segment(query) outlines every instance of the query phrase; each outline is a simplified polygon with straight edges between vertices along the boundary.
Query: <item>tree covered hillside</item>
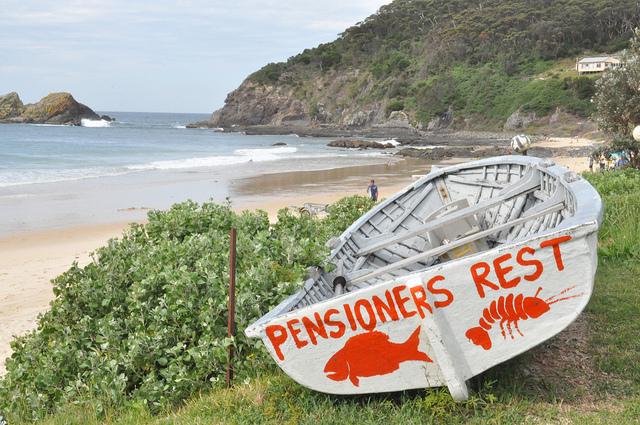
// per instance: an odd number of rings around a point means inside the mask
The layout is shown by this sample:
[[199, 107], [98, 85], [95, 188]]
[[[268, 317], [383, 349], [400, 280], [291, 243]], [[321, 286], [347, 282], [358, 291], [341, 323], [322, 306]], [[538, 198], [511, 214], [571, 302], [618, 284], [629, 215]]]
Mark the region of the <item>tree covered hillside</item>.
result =
[[269, 64], [253, 74], [236, 90], [229, 95], [224, 108], [213, 114], [212, 123], [218, 126], [272, 124], [334, 124], [353, 127], [362, 127], [386, 121], [392, 111], [406, 111], [412, 124], [425, 126], [434, 118], [453, 114], [458, 123], [464, 117], [494, 123], [502, 122], [517, 110], [544, 115], [558, 108], [580, 115], [590, 115], [593, 79], [553, 72], [559, 59], [568, 58], [567, 69], [583, 51], [615, 52], [625, 48], [634, 28], [640, 24], [640, 2], [629, 0], [522, 0], [509, 2], [494, 0], [396, 0], [365, 20], [348, 29], [333, 42], [308, 49], [284, 62]]

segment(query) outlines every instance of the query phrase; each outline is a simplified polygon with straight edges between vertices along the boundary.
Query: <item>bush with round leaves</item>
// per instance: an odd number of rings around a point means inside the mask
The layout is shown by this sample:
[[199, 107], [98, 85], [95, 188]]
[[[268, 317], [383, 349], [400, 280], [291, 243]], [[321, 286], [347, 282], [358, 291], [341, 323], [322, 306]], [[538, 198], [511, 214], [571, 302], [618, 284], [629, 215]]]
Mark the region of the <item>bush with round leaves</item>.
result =
[[260, 211], [237, 214], [227, 205], [187, 202], [174, 205], [169, 211], [151, 211], [147, 225], [133, 225], [118, 239], [114, 239], [94, 253], [92, 262], [82, 268], [75, 264], [66, 272], [53, 280], [55, 298], [49, 311], [40, 317], [37, 329], [12, 341], [13, 355], [6, 363], [7, 373], [0, 382], [0, 409], [12, 418], [36, 420], [68, 403], [92, 402], [98, 412], [117, 408], [131, 402], [145, 402], [153, 412], [181, 401], [194, 393], [224, 381], [227, 352], [227, 299], [229, 268], [229, 229], [234, 226], [238, 229], [237, 306], [236, 368], [239, 379], [249, 378], [274, 365], [259, 341], [247, 339], [241, 331], [298, 288], [308, 266], [322, 264], [328, 252], [324, 244], [329, 237], [337, 235], [373, 205], [365, 196], [343, 199], [333, 205], [327, 218], [321, 221], [307, 216], [295, 217], [283, 209], [276, 224], [270, 224], [266, 213]]

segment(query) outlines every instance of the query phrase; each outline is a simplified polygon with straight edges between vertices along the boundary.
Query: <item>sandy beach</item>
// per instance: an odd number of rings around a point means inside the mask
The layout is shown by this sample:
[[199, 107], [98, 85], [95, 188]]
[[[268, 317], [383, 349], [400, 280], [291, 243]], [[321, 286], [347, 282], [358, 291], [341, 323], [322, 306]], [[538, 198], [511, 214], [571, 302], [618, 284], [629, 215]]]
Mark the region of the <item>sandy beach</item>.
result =
[[[14, 335], [22, 335], [36, 326], [38, 315], [46, 311], [53, 297], [51, 280], [69, 268], [75, 260], [81, 265], [90, 261], [90, 252], [103, 245], [111, 238], [118, 237], [130, 222], [143, 222], [147, 210], [134, 201], [135, 196], [131, 194], [131, 207], [117, 210], [122, 218], [107, 220], [101, 214], [95, 218], [95, 224], [65, 225], [61, 222], [53, 222], [50, 229], [25, 231], [0, 237], [0, 301], [3, 307], [0, 312], [0, 376], [4, 371], [4, 360], [12, 352], [9, 345]], [[291, 206], [301, 206], [305, 203], [331, 203], [345, 196], [357, 194], [364, 195], [370, 178], [375, 178], [380, 190], [380, 197], [390, 196], [412, 182], [417, 175], [427, 174], [431, 165], [419, 160], [390, 160], [384, 163], [340, 167], [328, 170], [297, 171], [252, 175], [230, 180], [228, 195], [234, 209], [239, 211], [261, 209], [266, 211], [274, 221], [279, 209]], [[195, 173], [186, 173], [177, 182], [192, 189], [181, 198], [175, 198], [175, 189], [170, 199], [171, 203], [187, 199], [193, 194], [200, 194], [213, 189], [211, 177]], [[541, 147], [581, 147], [594, 145], [594, 140], [571, 138], [550, 138], [535, 144]], [[577, 172], [585, 171], [587, 167], [586, 158], [556, 157], [554, 161]], [[463, 160], [449, 159], [446, 164], [456, 163]], [[167, 190], [166, 186], [158, 186], [154, 190]], [[87, 183], [73, 183], [83, 190], [82, 185]], [[112, 186], [116, 186], [120, 183], [115, 180]], [[45, 209], [38, 214], [48, 214]]]
[[[0, 312], [0, 375], [4, 373], [4, 361], [11, 353], [10, 343], [15, 335], [21, 335], [36, 327], [38, 315], [46, 311], [53, 297], [51, 280], [68, 269], [75, 260], [82, 266], [91, 260], [91, 253], [110, 239], [120, 236], [130, 222], [145, 222], [143, 217], [134, 220], [31, 231], [0, 237], [0, 301], [3, 307]], [[302, 206], [305, 202], [320, 203], [331, 203], [343, 197], [356, 194], [365, 195], [369, 175], [376, 178], [380, 187], [381, 196], [388, 196], [398, 191], [412, 181], [412, 171], [424, 169], [422, 164], [403, 163], [392, 168], [385, 164], [372, 165], [308, 172], [277, 173], [243, 179], [237, 182], [236, 196], [230, 197], [235, 211], [262, 209], [267, 212], [271, 220], [276, 220], [278, 210], [292, 206]], [[315, 189], [309, 188], [310, 184], [316, 185]]]
[[[535, 142], [534, 146], [545, 148], [592, 148], [604, 142], [583, 137], [549, 137], [547, 140]], [[568, 168], [578, 173], [588, 171], [588, 158], [583, 157], [557, 156], [552, 159], [557, 164]]]
[[0, 301], [2, 305], [0, 312], [0, 373], [4, 372], [4, 360], [10, 353], [10, 341], [14, 335], [20, 335], [34, 328], [39, 314], [45, 311], [53, 297], [52, 286], [49, 281], [66, 270], [76, 261], [82, 265], [90, 261], [90, 253], [109, 239], [119, 235], [126, 226], [125, 222], [108, 224], [76, 227], [19, 234], [0, 239]]

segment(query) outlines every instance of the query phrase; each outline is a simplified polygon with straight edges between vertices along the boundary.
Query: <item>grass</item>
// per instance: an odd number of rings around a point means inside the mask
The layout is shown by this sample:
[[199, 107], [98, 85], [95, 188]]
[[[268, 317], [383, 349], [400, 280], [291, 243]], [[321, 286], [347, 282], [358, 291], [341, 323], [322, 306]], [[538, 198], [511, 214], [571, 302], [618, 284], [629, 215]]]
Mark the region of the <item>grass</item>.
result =
[[97, 412], [87, 405], [71, 405], [44, 420], [43, 424], [208, 424], [213, 423], [246, 424], [375, 424], [379, 423], [428, 424], [509, 424], [532, 423], [625, 424], [640, 423], [640, 267], [639, 255], [640, 233], [635, 229], [640, 205], [640, 171], [629, 171], [602, 175], [586, 175], [602, 193], [606, 208], [606, 215], [601, 234], [600, 262], [596, 278], [595, 291], [588, 307], [579, 320], [558, 336], [536, 348], [471, 380], [472, 396], [466, 403], [454, 403], [446, 389], [430, 389], [369, 396], [332, 396], [314, 392], [300, 386], [274, 367], [265, 371], [258, 371], [256, 377], [245, 382], [238, 382], [233, 389], [212, 389], [192, 398], [179, 408], [152, 415], [144, 405], [138, 402], [115, 412]]

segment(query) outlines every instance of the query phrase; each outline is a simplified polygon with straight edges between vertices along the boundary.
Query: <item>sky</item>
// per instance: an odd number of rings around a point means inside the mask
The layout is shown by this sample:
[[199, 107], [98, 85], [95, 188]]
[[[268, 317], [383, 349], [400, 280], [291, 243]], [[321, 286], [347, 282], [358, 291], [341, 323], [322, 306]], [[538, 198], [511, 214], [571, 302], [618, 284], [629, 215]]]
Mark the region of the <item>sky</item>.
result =
[[247, 75], [270, 62], [283, 61], [305, 49], [335, 39], [340, 32], [370, 15], [389, 0], [181, 0], [177, 1], [91, 0], [0, 0], [0, 95], [16, 90], [25, 104], [35, 102], [50, 92], [69, 91], [79, 101], [99, 111], [196, 112], [209, 113], [223, 105], [226, 94], [237, 87]]

